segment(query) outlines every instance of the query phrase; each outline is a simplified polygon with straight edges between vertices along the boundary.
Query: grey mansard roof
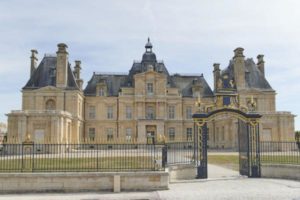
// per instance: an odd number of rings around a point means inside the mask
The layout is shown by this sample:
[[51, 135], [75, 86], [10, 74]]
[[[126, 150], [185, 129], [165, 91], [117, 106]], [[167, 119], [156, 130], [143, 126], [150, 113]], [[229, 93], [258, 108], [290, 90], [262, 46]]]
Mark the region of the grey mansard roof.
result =
[[[254, 89], [274, 91], [268, 82], [265, 77], [258, 68], [252, 58], [249, 58], [245, 60], [245, 71], [246, 87]], [[234, 77], [233, 63], [233, 60], [230, 60], [229, 66], [224, 70], [221, 73], [221, 75], [227, 74], [230, 80], [231, 79]]]
[[[87, 96], [96, 96], [96, 90], [97, 84], [101, 82], [105, 82], [106, 86], [107, 86], [108, 96], [118, 96], [119, 90], [120, 92], [121, 87], [133, 87], [133, 80], [130, 75], [116, 74], [98, 74], [94, 73], [91, 79], [88, 83], [83, 93]], [[169, 76], [168, 75], [169, 87], [174, 88], [174, 87], [179, 88], [180, 92], [183, 97], [193, 97], [192, 88], [194, 81], [199, 81], [203, 89], [201, 93], [201, 97], [212, 97], [213, 93], [211, 89], [206, 81], [203, 76], [187, 76], [177, 74]]]
[[107, 87], [108, 96], [118, 96], [118, 94], [120, 90], [121, 87], [126, 87], [126, 85], [128, 77], [127, 75], [115, 74], [98, 74], [94, 73], [91, 79], [88, 83], [84, 91], [84, 94], [88, 96], [95, 96], [96, 94], [96, 88], [97, 84], [104, 81]]
[[198, 80], [202, 88], [201, 93], [201, 97], [211, 97], [214, 95], [210, 87], [203, 76], [204, 75], [196, 76], [196, 75], [194, 76], [190, 75], [188, 76], [177, 74], [171, 76], [171, 79], [175, 87], [179, 88], [181, 93], [183, 97], [192, 97], [193, 95], [192, 90], [193, 84]]
[[[29, 80], [23, 88], [24, 89], [36, 89], [41, 88], [47, 86], [56, 86], [56, 66], [57, 60], [56, 56], [46, 56], [45, 54], [45, 56], [42, 60], [37, 68], [33, 73]], [[68, 76], [67, 85], [66, 89], [79, 89], [78, 85], [76, 83], [74, 75], [69, 64], [68, 67]]]

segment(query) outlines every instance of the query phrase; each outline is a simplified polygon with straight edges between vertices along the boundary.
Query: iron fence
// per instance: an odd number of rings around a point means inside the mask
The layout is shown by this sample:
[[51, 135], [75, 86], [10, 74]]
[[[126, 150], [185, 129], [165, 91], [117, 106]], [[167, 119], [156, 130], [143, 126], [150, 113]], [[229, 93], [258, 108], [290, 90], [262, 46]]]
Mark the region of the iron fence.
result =
[[277, 142], [269, 141], [263, 141], [261, 142], [260, 143], [260, 153], [261, 163], [272, 164], [291, 164], [300, 165], [300, 143], [294, 142], [285, 142], [281, 141]]
[[194, 142], [192, 141], [188, 142], [169, 142], [164, 145], [166, 145], [167, 157], [166, 161], [168, 165], [181, 164], [192, 164], [195, 162], [194, 155], [195, 155]]
[[0, 147], [0, 172], [77, 172], [112, 171], [153, 171], [164, 170], [165, 164], [163, 160], [162, 150], [164, 146], [160, 145], [138, 144], [37, 144], [29, 143], [27, 144], [5, 144]]
[[131, 143], [125, 144], [97, 144], [93, 143], [85, 144], [37, 144], [33, 143], [13, 144], [3, 144], [0, 148], [0, 172], [78, 172], [111, 171], [155, 171], [164, 170], [167, 165], [180, 164], [189, 164], [194, 163], [194, 159], [195, 151], [193, 142], [170, 142], [163, 144], [135, 144]]

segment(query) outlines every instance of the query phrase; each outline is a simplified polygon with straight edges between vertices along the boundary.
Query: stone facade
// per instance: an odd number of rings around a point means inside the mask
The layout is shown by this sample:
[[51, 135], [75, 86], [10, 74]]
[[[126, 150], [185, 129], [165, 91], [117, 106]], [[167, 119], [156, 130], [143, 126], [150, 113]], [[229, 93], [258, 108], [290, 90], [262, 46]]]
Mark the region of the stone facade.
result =
[[[184, 75], [176, 74], [170, 75], [163, 61], [158, 61], [152, 50], [152, 45], [148, 39], [142, 60], [134, 62], [128, 74], [118, 74], [94, 73], [84, 90], [82, 90], [83, 81], [80, 77], [81, 61], [75, 61], [74, 70], [71, 70], [71, 65], [68, 60], [67, 46], [59, 43], [56, 55], [46, 55], [38, 66], [37, 63], [37, 50], [32, 51], [30, 71], [32, 75], [22, 91], [22, 111], [13, 111], [8, 114], [8, 138], [13, 141], [21, 142], [30, 137], [37, 142], [43, 142], [47, 141], [59, 143], [81, 142], [85, 140], [96, 141], [112, 141], [116, 140], [146, 142], [154, 142], [160, 137], [164, 137], [169, 140], [191, 140], [193, 136], [193, 123], [192, 114], [197, 111], [195, 103], [199, 97], [205, 107], [215, 106], [219, 101], [219, 96], [226, 94], [235, 95], [241, 104], [247, 108], [251, 97], [257, 106], [255, 111], [263, 115], [260, 126], [261, 140], [288, 140], [293, 138], [294, 130], [294, 116], [289, 112], [277, 112], [275, 106], [275, 92], [266, 80], [263, 55], [259, 55], [257, 64], [251, 59], [244, 59], [243, 48], [237, 48], [227, 68], [221, 71], [219, 63], [213, 64], [214, 90], [211, 89], [202, 75]], [[208, 124], [209, 132], [209, 146], [213, 148], [228, 148], [235, 149], [237, 145], [237, 119], [226, 116], [219, 116]]]
[[4, 123], [0, 123], [0, 148], [3, 143], [7, 132], [7, 125]]

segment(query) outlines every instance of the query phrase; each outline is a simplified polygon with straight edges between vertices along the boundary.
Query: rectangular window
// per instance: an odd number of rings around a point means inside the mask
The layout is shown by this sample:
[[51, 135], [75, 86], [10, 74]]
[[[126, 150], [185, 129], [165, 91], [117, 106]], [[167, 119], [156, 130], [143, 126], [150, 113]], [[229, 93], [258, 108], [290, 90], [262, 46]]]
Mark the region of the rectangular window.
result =
[[113, 128], [107, 128], [106, 131], [107, 137], [107, 141], [113, 141]]
[[192, 108], [193, 107], [189, 106], [187, 107], [186, 108], [186, 118], [188, 119], [192, 119]]
[[146, 109], [146, 119], [155, 119], [155, 114], [154, 107], [150, 106], [149, 105]]
[[95, 119], [96, 115], [96, 107], [94, 106], [89, 106], [89, 118], [91, 119]]
[[192, 141], [193, 139], [193, 137], [192, 128], [187, 128], [186, 131], [187, 137], [187, 141]]
[[104, 88], [100, 88], [99, 91], [99, 96], [105, 96]]
[[132, 119], [132, 108], [130, 106], [126, 106], [126, 119]]
[[126, 131], [126, 140], [127, 142], [131, 141], [132, 137], [132, 129], [131, 128], [127, 128]]
[[153, 94], [153, 83], [147, 83], [147, 94]]
[[88, 135], [90, 141], [94, 141], [95, 139], [95, 128], [89, 128]]
[[175, 140], [175, 128], [169, 128], [168, 130], [169, 140], [171, 141]]
[[168, 118], [171, 119], [175, 119], [175, 106], [169, 106], [168, 109]]
[[113, 119], [113, 108], [114, 107], [111, 106], [107, 107], [107, 119]]

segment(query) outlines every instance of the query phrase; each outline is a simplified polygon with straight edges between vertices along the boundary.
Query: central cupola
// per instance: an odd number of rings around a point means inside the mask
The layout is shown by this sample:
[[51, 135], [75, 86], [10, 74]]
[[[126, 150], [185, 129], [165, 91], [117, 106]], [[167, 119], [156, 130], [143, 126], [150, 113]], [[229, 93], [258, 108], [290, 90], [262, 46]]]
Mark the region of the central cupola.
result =
[[153, 48], [151, 41], [150, 43], [150, 38], [148, 38], [148, 40], [145, 46], [146, 51], [145, 52], [143, 55], [142, 59], [142, 63], [153, 64], [155, 64], [157, 62], [156, 57], [156, 55], [152, 52], [152, 48]]

